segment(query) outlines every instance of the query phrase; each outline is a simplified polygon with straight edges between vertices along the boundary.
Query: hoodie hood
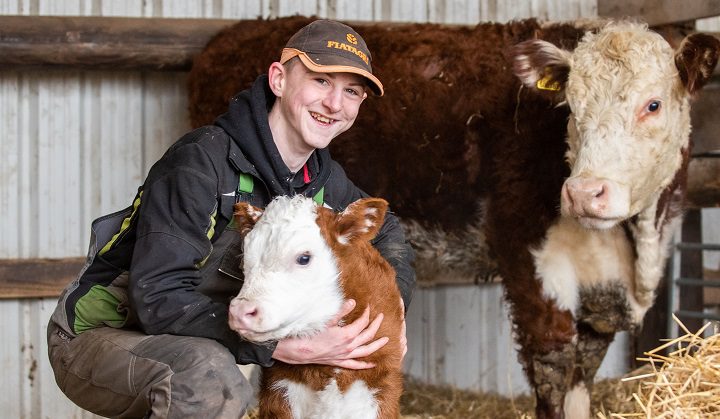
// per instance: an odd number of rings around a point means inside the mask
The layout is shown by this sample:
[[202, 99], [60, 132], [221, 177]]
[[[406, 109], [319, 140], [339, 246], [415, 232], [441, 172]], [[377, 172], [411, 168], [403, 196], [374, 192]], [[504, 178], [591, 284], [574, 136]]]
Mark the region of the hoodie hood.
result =
[[224, 129], [232, 138], [256, 173], [251, 173], [263, 181], [272, 195], [293, 195], [299, 193], [312, 196], [322, 186], [329, 176], [330, 166], [330, 157], [327, 149], [316, 150], [307, 161], [308, 173], [311, 180], [307, 186], [303, 180], [303, 173], [293, 174], [285, 164], [273, 139], [268, 120], [268, 114], [276, 98], [269, 87], [267, 75], [261, 75], [254, 83], [250, 89], [242, 91], [230, 100], [228, 111], [216, 119], [215, 124]]

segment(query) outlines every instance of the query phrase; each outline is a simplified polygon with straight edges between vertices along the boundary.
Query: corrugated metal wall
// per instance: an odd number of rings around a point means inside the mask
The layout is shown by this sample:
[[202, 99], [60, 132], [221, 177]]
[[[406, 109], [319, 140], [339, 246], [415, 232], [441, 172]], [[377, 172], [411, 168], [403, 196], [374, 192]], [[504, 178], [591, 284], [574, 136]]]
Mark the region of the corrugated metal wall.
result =
[[[0, 72], [0, 258], [61, 257], [84, 256], [91, 219], [127, 205], [150, 166], [173, 141], [187, 129], [185, 73], [62, 71]], [[245, 19], [300, 14], [348, 20], [472, 23], [536, 17], [554, 21], [596, 16], [596, 0], [294, 0], [0, 0], [0, 15], [82, 15]], [[505, 394], [517, 394], [527, 388], [514, 355], [509, 323], [498, 284], [478, 286], [452, 286], [418, 290], [408, 316], [410, 351], [406, 359], [407, 372], [428, 382], [453, 384], [464, 388], [490, 390]], [[56, 302], [51, 299], [0, 301], [0, 315], [3, 320], [3, 337], [0, 344], [0, 366], [5, 374], [0, 387], [0, 416], [16, 418], [50, 418], [93, 417], [69, 403], [56, 387], [46, 356], [45, 326]], [[621, 334], [602, 368], [601, 375], [616, 376], [625, 370], [627, 337]]]

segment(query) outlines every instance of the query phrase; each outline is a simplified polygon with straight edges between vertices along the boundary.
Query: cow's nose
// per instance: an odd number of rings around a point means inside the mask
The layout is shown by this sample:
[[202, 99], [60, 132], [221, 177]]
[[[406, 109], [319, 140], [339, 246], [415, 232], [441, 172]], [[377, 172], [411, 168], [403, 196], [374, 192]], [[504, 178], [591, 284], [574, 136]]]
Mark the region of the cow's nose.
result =
[[609, 186], [605, 180], [597, 179], [572, 178], [567, 180], [563, 186], [562, 196], [563, 204], [568, 210], [570, 215], [577, 217], [604, 217], [610, 197]]

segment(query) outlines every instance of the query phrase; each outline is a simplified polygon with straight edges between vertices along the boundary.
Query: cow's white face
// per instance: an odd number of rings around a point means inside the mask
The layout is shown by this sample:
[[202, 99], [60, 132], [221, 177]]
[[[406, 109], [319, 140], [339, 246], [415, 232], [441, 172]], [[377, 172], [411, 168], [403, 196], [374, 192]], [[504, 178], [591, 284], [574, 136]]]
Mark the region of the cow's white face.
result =
[[525, 85], [535, 90], [551, 90], [550, 94], [566, 101], [572, 112], [569, 119], [567, 160], [571, 167], [571, 174], [562, 187], [561, 211], [564, 216], [576, 219], [585, 227], [601, 229], [609, 228], [652, 207], [666, 187], [671, 184], [687, 158], [690, 131], [689, 96], [701, 88], [710, 77], [718, 59], [720, 41], [710, 35], [692, 34], [685, 38], [675, 52], [661, 36], [636, 23], [621, 22], [608, 24], [598, 32], [586, 34], [572, 53], [543, 40], [529, 40], [514, 46], [513, 70]]
[[343, 301], [343, 295], [338, 282], [339, 273], [336, 261], [317, 224], [317, 207], [311, 199], [281, 197], [271, 202], [244, 240], [244, 266], [245, 282], [238, 296], [230, 303], [229, 326], [248, 340], [260, 342], [316, 333], [325, 328], [328, 321], [338, 312]]
[[658, 35], [635, 26], [627, 26], [586, 36], [572, 54], [566, 89], [566, 100], [572, 112], [568, 124], [568, 151], [566, 156], [571, 168], [571, 174], [563, 186], [561, 201], [561, 210], [563, 215], [575, 218], [587, 228], [608, 228], [638, 213], [656, 199], [664, 188], [670, 184], [681, 165], [683, 149], [687, 149], [690, 129], [689, 109], [687, 95], [674, 64], [674, 52], [663, 38]]

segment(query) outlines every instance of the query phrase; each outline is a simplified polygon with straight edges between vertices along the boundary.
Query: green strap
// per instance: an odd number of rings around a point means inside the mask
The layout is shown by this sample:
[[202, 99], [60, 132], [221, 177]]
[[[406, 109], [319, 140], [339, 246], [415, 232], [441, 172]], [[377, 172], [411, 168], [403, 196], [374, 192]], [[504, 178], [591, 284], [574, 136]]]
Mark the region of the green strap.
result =
[[[252, 176], [248, 174], [244, 173], [240, 173], [239, 180], [238, 188], [238, 192], [242, 193], [251, 194], [254, 188], [254, 181]], [[313, 198], [314, 202], [319, 205], [323, 205], [324, 199], [324, 185]]]
[[254, 182], [252, 176], [245, 173], [240, 173], [239, 183], [238, 187], [238, 191], [244, 193], [252, 193], [254, 186]]
[[324, 185], [313, 198], [316, 204], [322, 206], [324, 201]]

